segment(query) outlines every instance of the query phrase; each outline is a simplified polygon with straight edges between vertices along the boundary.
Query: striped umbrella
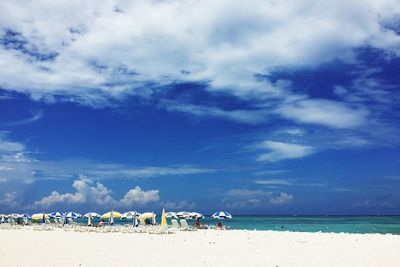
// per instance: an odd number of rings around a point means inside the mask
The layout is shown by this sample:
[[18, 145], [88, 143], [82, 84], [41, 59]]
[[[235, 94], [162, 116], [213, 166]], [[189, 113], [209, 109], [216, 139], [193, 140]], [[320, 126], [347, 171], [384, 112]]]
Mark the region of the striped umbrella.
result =
[[232, 217], [232, 215], [230, 213], [222, 211], [221, 211], [214, 213], [211, 217], [214, 219], [231, 219]]
[[65, 217], [67, 218], [76, 219], [82, 217], [82, 215], [78, 213], [74, 212], [67, 212], [69, 213], [65, 213]]
[[64, 215], [59, 212], [53, 212], [49, 214], [50, 218], [62, 218], [63, 216]]

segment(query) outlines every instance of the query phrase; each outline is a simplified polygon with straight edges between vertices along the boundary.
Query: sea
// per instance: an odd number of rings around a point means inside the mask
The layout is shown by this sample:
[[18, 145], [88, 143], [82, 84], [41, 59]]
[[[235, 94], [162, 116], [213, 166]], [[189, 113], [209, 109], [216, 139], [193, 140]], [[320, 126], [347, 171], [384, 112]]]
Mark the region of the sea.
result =
[[[232, 219], [223, 220], [222, 223], [232, 229], [261, 230], [285, 231], [306, 232], [361, 233], [370, 233], [393, 234], [400, 235], [400, 216], [233, 216]], [[200, 221], [204, 224], [215, 225], [217, 221], [208, 216]], [[121, 224], [130, 223], [131, 220], [115, 220], [115, 224]], [[157, 216], [156, 221], [160, 224], [160, 216]], [[189, 224], [194, 223], [193, 219], [188, 221]], [[78, 219], [78, 222], [84, 222], [83, 219]], [[168, 223], [170, 223], [168, 218]]]

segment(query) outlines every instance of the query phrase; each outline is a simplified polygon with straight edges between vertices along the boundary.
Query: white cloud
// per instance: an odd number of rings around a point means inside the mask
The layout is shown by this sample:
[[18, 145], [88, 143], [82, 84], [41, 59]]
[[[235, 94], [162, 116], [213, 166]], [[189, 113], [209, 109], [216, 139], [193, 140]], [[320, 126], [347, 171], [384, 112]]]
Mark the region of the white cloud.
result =
[[282, 205], [291, 203], [293, 199], [293, 195], [287, 193], [281, 192], [278, 196], [272, 197], [269, 201], [270, 204], [277, 205]]
[[266, 149], [271, 152], [264, 153], [258, 156], [258, 161], [265, 161], [272, 162], [281, 160], [301, 158], [312, 154], [316, 151], [312, 148], [314, 147], [304, 145], [294, 144], [281, 142], [269, 141], [265, 141], [257, 146], [261, 149]]
[[273, 193], [269, 192], [266, 192], [262, 190], [258, 190], [242, 189], [230, 189], [226, 194], [227, 196], [236, 197], [246, 198], [253, 197], [265, 196], [269, 196]]
[[215, 117], [243, 123], [248, 124], [258, 124], [267, 121], [267, 116], [270, 112], [263, 110], [239, 110], [241, 109], [233, 110], [225, 110], [217, 107], [213, 107], [172, 102], [173, 101], [163, 101], [162, 107], [169, 111], [182, 112], [186, 113], [200, 117]]
[[18, 192], [14, 191], [10, 192], [6, 192], [3, 194], [2, 195], [0, 199], [0, 206], [5, 207], [12, 209], [19, 207], [21, 202], [19, 196]]
[[194, 209], [197, 205], [193, 202], [189, 202], [185, 200], [183, 200], [178, 202], [170, 201], [161, 202], [159, 206], [164, 207], [168, 210], [172, 210], [176, 211], [184, 209], [190, 210]]
[[119, 179], [134, 179], [155, 177], [162, 176], [174, 176], [193, 175], [214, 172], [217, 170], [206, 168], [202, 168], [189, 165], [163, 166], [154, 166], [134, 167], [117, 163], [104, 163], [81, 159], [77, 160], [51, 161], [44, 161], [35, 159], [23, 143], [12, 141], [7, 138], [7, 132], [0, 132], [0, 180], [8, 181], [17, 180], [27, 182], [43, 179], [70, 179], [79, 175], [84, 175], [95, 178], [96, 180]]
[[5, 123], [3, 123], [0, 125], [7, 126], [17, 126], [32, 123], [36, 121], [37, 121], [43, 117], [43, 111], [35, 111], [37, 112], [32, 112], [32, 116], [28, 118], [22, 119], [17, 121]]
[[124, 206], [142, 205], [150, 202], [154, 202], [159, 200], [159, 190], [154, 190], [144, 191], [138, 186], [136, 186], [136, 187], [128, 191], [120, 201], [120, 204]]
[[317, 124], [335, 128], [353, 128], [364, 124], [370, 112], [366, 108], [360, 107], [352, 107], [343, 103], [331, 100], [317, 99], [307, 99], [283, 104], [276, 110], [281, 116], [303, 123]]
[[375, 206], [374, 202], [373, 204], [372, 201], [368, 200], [364, 200], [366, 201], [356, 202], [352, 205], [352, 207], [356, 207], [367, 208]]
[[275, 186], [282, 186], [291, 185], [293, 184], [291, 180], [289, 179], [265, 179], [263, 180], [256, 180], [254, 181], [255, 183], [260, 185]]
[[40, 200], [33, 203], [33, 207], [38, 207], [47, 208], [60, 203], [72, 204], [83, 203], [86, 201], [85, 196], [80, 193], [70, 194], [72, 193], [61, 194], [57, 191], [53, 191], [49, 196], [45, 197]]
[[34, 209], [41, 208], [48, 208], [57, 204], [63, 203], [66, 204], [93, 204], [99, 207], [127, 207], [147, 204], [147, 203], [159, 201], [159, 190], [154, 190], [144, 191], [138, 186], [131, 189], [119, 200], [114, 199], [112, 196], [113, 192], [101, 183], [96, 183], [85, 177], [81, 177], [73, 182], [73, 188], [77, 191], [74, 193], [67, 193], [61, 194], [54, 190], [50, 195], [45, 197], [40, 200], [34, 202], [30, 207]]
[[294, 197], [290, 193], [281, 192], [278, 194], [269, 191], [245, 189], [241, 188], [242, 189], [232, 189], [226, 192], [224, 195], [225, 196], [222, 200], [222, 204], [228, 208], [234, 209], [239, 208], [246, 208], [279, 205], [289, 205], [293, 201]]
[[[0, 87], [27, 93], [36, 99], [55, 101], [52, 94], [64, 95], [64, 100], [76, 101], [88, 105], [106, 105], [110, 98], [119, 99], [132, 94], [149, 95], [152, 91], [144, 93], [150, 82], [159, 86], [170, 84], [176, 81], [207, 82], [210, 90], [228, 92], [245, 98], [252, 97], [267, 99], [279, 97], [283, 102], [275, 112], [289, 119], [304, 123], [315, 123], [333, 127], [355, 127], [364, 121], [367, 114], [364, 110], [347, 106], [338, 102], [326, 102], [306, 100], [287, 104], [288, 97], [294, 97], [279, 85], [255, 79], [254, 74], [267, 74], [278, 67], [291, 67], [314, 66], [337, 59], [354, 61], [353, 49], [367, 46], [383, 50], [389, 54], [400, 55], [398, 44], [400, 38], [394, 31], [384, 27], [400, 14], [400, 8], [396, 0], [366, 1], [273, 1], [255, 0], [247, 3], [239, 0], [165, 1], [145, 1], [123, 2], [115, 0], [96, 2], [85, 2], [74, 0], [48, 4], [38, 1], [0, 2], [0, 24], [3, 31], [3, 45], [0, 49]], [[198, 115], [217, 116], [242, 121], [252, 121], [246, 110], [227, 111], [217, 108], [175, 106], [170, 108]], [[10, 40], [27, 42], [23, 46], [25, 51], [17, 50]], [[22, 35], [4, 35], [6, 28]], [[52, 55], [53, 59], [43, 61], [38, 58]], [[262, 121], [262, 113], [252, 120]]]

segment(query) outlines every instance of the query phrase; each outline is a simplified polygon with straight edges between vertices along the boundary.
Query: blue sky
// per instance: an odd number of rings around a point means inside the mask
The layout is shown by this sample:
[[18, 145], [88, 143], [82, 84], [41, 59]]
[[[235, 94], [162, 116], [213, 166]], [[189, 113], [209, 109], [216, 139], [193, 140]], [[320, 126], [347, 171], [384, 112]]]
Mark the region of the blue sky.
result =
[[400, 53], [400, 7], [396, 1], [323, 1], [251, 1], [203, 1], [136, 1], [128, 4], [121, 1], [82, 3], [78, 1], [59, 1], [55, 3], [3, 1], [0, 8], [0, 212], [18, 211], [31, 212], [46, 210], [104, 211], [113, 208], [119, 210], [194, 210], [206, 213], [224, 209], [235, 214], [400, 214], [400, 125], [399, 121]]

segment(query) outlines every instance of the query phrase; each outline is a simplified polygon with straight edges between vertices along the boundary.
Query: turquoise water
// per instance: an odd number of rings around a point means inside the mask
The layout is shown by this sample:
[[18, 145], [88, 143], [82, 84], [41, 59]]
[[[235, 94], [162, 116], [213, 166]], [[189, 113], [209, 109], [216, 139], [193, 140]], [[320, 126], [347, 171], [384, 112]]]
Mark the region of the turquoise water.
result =
[[[338, 233], [342, 232], [351, 233], [383, 233], [400, 234], [400, 216], [234, 216], [233, 219], [223, 221], [223, 223], [232, 229], [263, 230], [286, 231], [317, 232], [333, 232]], [[205, 224], [215, 225], [217, 221], [215, 220], [206, 218], [201, 221]], [[129, 223], [129, 220], [115, 220], [116, 224]], [[157, 222], [159, 223], [160, 217], [157, 215]], [[189, 224], [195, 222], [192, 220], [188, 220]], [[78, 222], [84, 222], [81, 218]]]

